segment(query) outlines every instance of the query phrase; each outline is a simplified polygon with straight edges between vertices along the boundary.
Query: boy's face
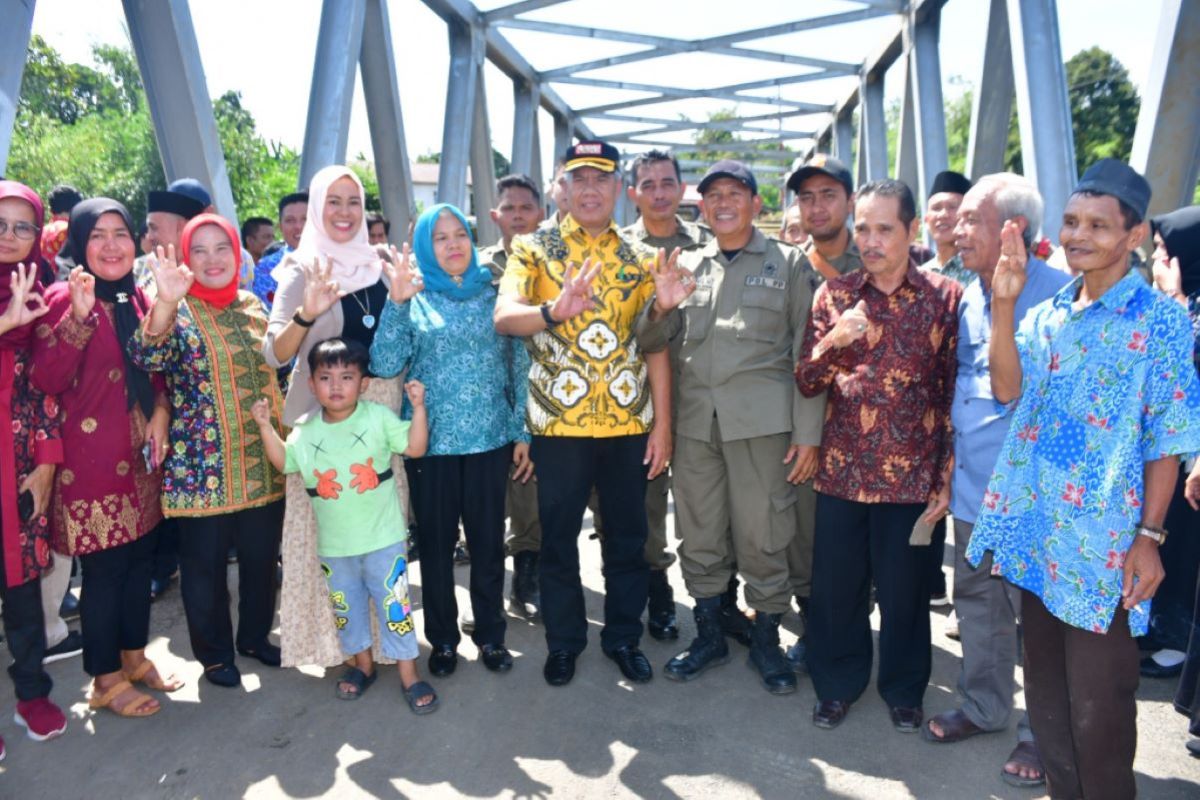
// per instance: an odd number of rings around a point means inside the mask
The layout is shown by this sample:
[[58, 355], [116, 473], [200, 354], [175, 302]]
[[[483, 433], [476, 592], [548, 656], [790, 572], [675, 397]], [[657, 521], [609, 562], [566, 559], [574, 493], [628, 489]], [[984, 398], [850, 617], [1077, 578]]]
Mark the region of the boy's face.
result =
[[359, 367], [354, 365], [333, 364], [319, 366], [309, 379], [310, 387], [322, 408], [331, 415], [341, 415], [350, 413], [355, 409], [359, 396], [366, 388], [368, 380]]

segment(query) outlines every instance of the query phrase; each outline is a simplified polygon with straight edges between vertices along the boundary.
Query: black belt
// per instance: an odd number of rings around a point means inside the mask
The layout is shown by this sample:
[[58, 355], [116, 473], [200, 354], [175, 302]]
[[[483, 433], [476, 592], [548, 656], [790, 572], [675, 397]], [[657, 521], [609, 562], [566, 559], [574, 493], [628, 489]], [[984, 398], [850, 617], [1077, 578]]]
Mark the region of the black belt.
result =
[[[393, 476], [393, 471], [390, 467], [382, 473], [376, 473], [380, 484], [387, 480], [391, 479]], [[306, 493], [311, 497], [318, 497], [318, 491], [314, 488], [306, 488]]]

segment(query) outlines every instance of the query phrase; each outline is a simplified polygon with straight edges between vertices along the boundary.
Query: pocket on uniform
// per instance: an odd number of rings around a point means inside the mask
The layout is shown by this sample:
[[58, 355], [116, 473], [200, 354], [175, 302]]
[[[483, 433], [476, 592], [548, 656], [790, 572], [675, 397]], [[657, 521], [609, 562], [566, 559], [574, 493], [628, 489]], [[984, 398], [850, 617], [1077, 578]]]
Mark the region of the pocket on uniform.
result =
[[679, 305], [683, 315], [684, 326], [683, 335], [684, 341], [694, 341], [706, 338], [714, 311], [712, 303], [712, 290], [708, 288], [698, 288]]
[[785, 290], [763, 286], [744, 286], [741, 295], [741, 310], [742, 324], [738, 330], [738, 337], [759, 341], [774, 342], [779, 340], [783, 332], [786, 303]]
[[790, 543], [796, 534], [797, 524], [795, 506], [798, 499], [798, 488], [790, 483], [770, 495], [771, 511], [771, 519], [765, 548], [768, 553], [775, 553], [784, 550]]

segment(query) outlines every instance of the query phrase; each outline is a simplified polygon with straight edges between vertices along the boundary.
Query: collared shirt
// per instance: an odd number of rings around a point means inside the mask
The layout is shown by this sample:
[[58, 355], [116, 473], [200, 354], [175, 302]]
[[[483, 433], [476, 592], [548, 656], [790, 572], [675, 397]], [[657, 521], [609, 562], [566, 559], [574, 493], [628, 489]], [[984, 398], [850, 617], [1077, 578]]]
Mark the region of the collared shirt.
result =
[[622, 234], [629, 236], [655, 249], [662, 248], [666, 250], [668, 256], [676, 246], [684, 252], [700, 247], [713, 238], [711, 231], [707, 228], [675, 215], [676, 224], [674, 232], [670, 236], [664, 237], [653, 236], [646, 228], [643, 217], [639, 217], [634, 223], [621, 229]]
[[478, 249], [478, 262], [488, 268], [493, 278], [493, 285], [498, 287], [507, 265], [508, 253], [505, 249], [502, 240], [493, 245]]
[[600, 260], [603, 265], [593, 285], [597, 308], [533, 335], [528, 342], [532, 359], [527, 410], [528, 428], [532, 435], [600, 438], [647, 433], [652, 425], [653, 410], [644, 360], [634, 336], [635, 324], [654, 294], [653, 270], [654, 254], [645, 246], [621, 235], [614, 223], [594, 238], [569, 215], [557, 226], [514, 238], [500, 287], [501, 294], [513, 295], [535, 306], [559, 296], [568, 264], [580, 267], [587, 259]]
[[277, 281], [272, 277], [271, 272], [281, 261], [285, 256], [294, 250], [285, 243], [282, 247], [269, 255], [263, 257], [255, 266], [253, 270], [253, 278], [251, 291], [260, 298], [268, 310], [271, 308], [277, 288]]
[[938, 260], [936, 255], [921, 265], [922, 270], [932, 271], [950, 278], [956, 281], [965, 288], [978, 281], [978, 273], [968, 269], [963, 264], [960, 255], [956, 253], [943, 266]]
[[[795, 376], [801, 391], [811, 397], [828, 390], [828, 403], [815, 490], [858, 503], [926, 503], [931, 493], [941, 488], [943, 473], [951, 452], [950, 408], [954, 390], [958, 328], [957, 309], [962, 287], [944, 276], [922, 272], [910, 261], [903, 283], [888, 296], [875, 287], [863, 269], [826, 282], [817, 291]], [[841, 315], [863, 300], [869, 325], [865, 335], [845, 348], [830, 348], [819, 356], [812, 355], [815, 347], [834, 326]]]
[[[992, 329], [990, 292], [984, 289], [982, 281], [976, 281], [964, 289], [958, 312], [957, 378], [951, 417], [954, 430], [955, 465], [952, 479], [951, 512], [956, 520], [973, 524], [977, 518], [987, 484], [1000, 453], [1014, 406], [996, 403], [992, 392], [989, 365], [989, 351]], [[1027, 281], [1015, 306], [1015, 319], [1019, 323], [1033, 307], [1053, 296], [1071, 277], [1038, 259], [1030, 257], [1026, 267]]]
[[802, 253], [795, 247], [767, 238], [756, 228], [748, 244], [730, 260], [720, 249], [717, 239], [680, 257], [680, 264], [693, 272], [697, 287], [675, 313], [682, 317], [677, 433], [701, 441], [709, 441], [715, 414], [723, 442], [791, 432], [793, 444], [819, 445], [824, 412], [824, 397], [805, 398], [796, 391], [793, 373], [818, 279]]
[[[1107, 632], [1121, 596], [1124, 558], [1133, 541], [1144, 498], [1144, 463], [1200, 450], [1200, 383], [1191, 360], [1193, 342], [1187, 318], [1179, 304], [1148, 287], [1132, 269], [1101, 297], [1079, 312], [1072, 307], [1083, 280], [1078, 277], [1024, 318], [1016, 338], [1022, 371], [1022, 393], [967, 551], [967, 559], [977, 565], [986, 551], [993, 552], [993, 572], [1040, 597], [1048, 611], [1068, 624], [1094, 632]], [[1134, 636], [1147, 632], [1148, 600], [1129, 611], [1129, 627]]]
[[[860, 253], [854, 240], [853, 235], [849, 233], [847, 248], [839, 255], [833, 258], [824, 258], [839, 274], [845, 275], [856, 270], [860, 270], [863, 266]], [[813, 265], [814, 270], [821, 280], [826, 279], [816, 266], [816, 259], [823, 258], [818, 252], [815, 257], [813, 254], [816, 249], [814, 240], [810, 237], [798, 246]]]

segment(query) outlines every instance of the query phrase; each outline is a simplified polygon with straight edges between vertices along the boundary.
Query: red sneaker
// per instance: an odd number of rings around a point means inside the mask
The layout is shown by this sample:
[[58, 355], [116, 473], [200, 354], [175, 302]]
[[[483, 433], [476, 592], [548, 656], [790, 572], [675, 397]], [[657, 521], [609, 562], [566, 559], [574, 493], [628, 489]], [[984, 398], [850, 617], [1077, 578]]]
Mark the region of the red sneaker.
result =
[[4, 738], [0, 737], [0, 761], [3, 761], [6, 755], [6, 751], [3, 739]]
[[44, 741], [61, 735], [67, 729], [67, 720], [63, 712], [47, 698], [43, 697], [32, 700], [18, 702], [13, 721], [26, 728], [28, 737], [36, 741]]

